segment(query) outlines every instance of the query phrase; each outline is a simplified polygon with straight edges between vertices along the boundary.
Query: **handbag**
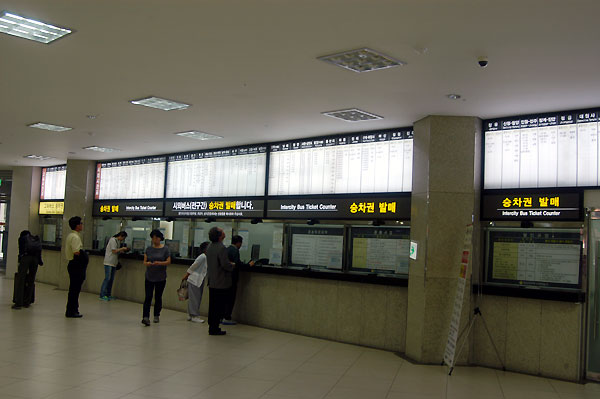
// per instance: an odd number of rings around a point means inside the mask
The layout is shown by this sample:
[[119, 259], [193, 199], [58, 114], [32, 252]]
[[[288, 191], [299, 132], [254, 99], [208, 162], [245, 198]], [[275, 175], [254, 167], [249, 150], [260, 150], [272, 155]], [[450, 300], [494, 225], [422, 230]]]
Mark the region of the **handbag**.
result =
[[188, 284], [187, 280], [182, 280], [180, 286], [177, 290], [179, 301], [184, 301], [188, 299], [189, 298], [188, 291]]
[[120, 270], [122, 267], [121, 263], [119, 261], [116, 266], [116, 270]]

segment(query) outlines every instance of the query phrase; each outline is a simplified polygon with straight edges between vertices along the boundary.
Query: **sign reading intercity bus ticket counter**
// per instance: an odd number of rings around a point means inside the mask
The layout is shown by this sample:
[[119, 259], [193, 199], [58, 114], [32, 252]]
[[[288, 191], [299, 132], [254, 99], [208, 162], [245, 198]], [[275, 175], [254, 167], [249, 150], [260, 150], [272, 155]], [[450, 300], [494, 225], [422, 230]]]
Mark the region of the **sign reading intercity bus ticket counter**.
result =
[[322, 198], [282, 199], [268, 199], [267, 217], [279, 219], [284, 218], [319, 219], [368, 219], [409, 220], [411, 199], [408, 194], [396, 197], [376, 197], [353, 198]]
[[121, 200], [119, 201], [95, 201], [93, 207], [93, 216], [109, 216], [154, 217], [158, 217], [163, 216], [163, 201], [127, 201]]
[[170, 200], [166, 201], [165, 216], [169, 217], [204, 217], [227, 218], [260, 218], [264, 217], [265, 200], [260, 199], [212, 199], [192, 200], [186, 199], [184, 200]]
[[482, 220], [555, 220], [576, 221], [583, 220], [583, 213], [582, 196], [580, 192], [572, 191], [568, 192], [522, 191], [504, 191], [500, 193], [488, 193], [483, 195]]

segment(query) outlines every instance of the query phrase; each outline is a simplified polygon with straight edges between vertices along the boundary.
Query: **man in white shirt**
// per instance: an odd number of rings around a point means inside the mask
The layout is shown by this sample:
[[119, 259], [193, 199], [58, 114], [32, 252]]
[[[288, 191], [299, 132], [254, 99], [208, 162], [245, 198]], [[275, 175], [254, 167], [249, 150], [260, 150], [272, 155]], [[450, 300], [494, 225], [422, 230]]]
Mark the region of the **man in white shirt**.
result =
[[70, 282], [65, 316], [68, 318], [81, 318], [82, 316], [79, 312], [79, 305], [78, 300], [82, 285], [85, 280], [88, 261], [87, 253], [82, 248], [82, 242], [78, 232], [83, 231], [83, 225], [81, 217], [76, 216], [69, 219], [69, 226], [73, 231], [67, 236], [65, 244], [65, 257], [69, 261], [67, 269], [69, 274]]

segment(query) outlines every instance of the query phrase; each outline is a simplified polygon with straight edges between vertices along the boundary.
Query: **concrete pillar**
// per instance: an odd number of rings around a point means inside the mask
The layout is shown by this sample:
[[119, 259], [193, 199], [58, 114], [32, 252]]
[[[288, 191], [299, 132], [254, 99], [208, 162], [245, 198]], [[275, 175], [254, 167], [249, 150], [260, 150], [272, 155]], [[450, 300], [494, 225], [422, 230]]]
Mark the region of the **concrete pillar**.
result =
[[34, 235], [39, 234], [39, 218], [38, 214], [41, 180], [41, 169], [38, 167], [14, 167], [13, 172], [10, 205], [10, 212], [8, 220], [8, 227], [9, 231], [8, 235], [7, 256], [6, 273], [7, 277], [11, 278], [17, 270], [18, 262], [18, 239], [22, 230], [30, 230]]
[[68, 222], [71, 217], [80, 216], [83, 220], [84, 230], [80, 233], [82, 237], [84, 248], [91, 248], [93, 237], [93, 225], [92, 210], [94, 195], [95, 171], [95, 161], [79, 160], [67, 160], [67, 166], [66, 179], [65, 202], [63, 218], [62, 234], [61, 269], [59, 275], [59, 288], [64, 289], [68, 289], [69, 281], [67, 269], [67, 262], [64, 250], [67, 236], [71, 231]]
[[[439, 363], [443, 357], [453, 306], [466, 228], [469, 223], [475, 221], [473, 259], [478, 259], [479, 243], [479, 208], [481, 169], [481, 120], [475, 117], [429, 116], [414, 124], [414, 149], [411, 224], [411, 240], [418, 242], [418, 258], [410, 261], [406, 342], [406, 356], [422, 363]], [[470, 288], [466, 294], [463, 309], [463, 326], [470, 316]], [[465, 359], [468, 355], [468, 344], [461, 358]]]

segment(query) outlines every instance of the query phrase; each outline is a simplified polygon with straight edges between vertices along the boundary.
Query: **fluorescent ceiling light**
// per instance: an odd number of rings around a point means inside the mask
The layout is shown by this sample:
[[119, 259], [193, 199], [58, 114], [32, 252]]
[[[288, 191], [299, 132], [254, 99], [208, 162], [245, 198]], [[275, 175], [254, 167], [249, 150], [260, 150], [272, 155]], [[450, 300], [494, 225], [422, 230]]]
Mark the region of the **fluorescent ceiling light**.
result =
[[102, 152], [106, 153], [113, 152], [117, 152], [122, 150], [111, 148], [102, 147], [96, 146], [89, 146], [87, 147], [83, 147], [83, 149], [88, 150]]
[[59, 132], [71, 130], [73, 129], [71, 127], [67, 127], [56, 125], [39, 122], [32, 124], [28, 125], [28, 127], [42, 129]]
[[361, 49], [352, 50], [340, 53], [319, 57], [317, 59], [358, 73], [390, 68], [393, 67], [406, 65], [406, 63], [383, 54], [368, 48], [359, 48]]
[[175, 133], [175, 135], [200, 140], [205, 140], [220, 139], [224, 137], [220, 136], [219, 136], [206, 133], [200, 131], [192, 130], [193, 131], [188, 131]]
[[170, 100], [152, 96], [145, 98], [129, 101], [133, 104], [159, 109], [167, 111], [185, 109], [191, 106], [188, 104], [181, 103]]
[[39, 21], [14, 14], [4, 10], [0, 16], [0, 32], [19, 37], [47, 44], [73, 32], [71, 30], [56, 26], [47, 24]]
[[356, 122], [374, 120], [383, 119], [383, 117], [370, 113], [357, 109], [344, 109], [346, 110], [341, 110], [325, 112], [322, 113], [323, 115], [343, 120], [349, 122]]
[[52, 159], [52, 157], [39, 155], [29, 154], [31, 155], [27, 155], [23, 157], [25, 158], [32, 159], [42, 161], [50, 159]]

